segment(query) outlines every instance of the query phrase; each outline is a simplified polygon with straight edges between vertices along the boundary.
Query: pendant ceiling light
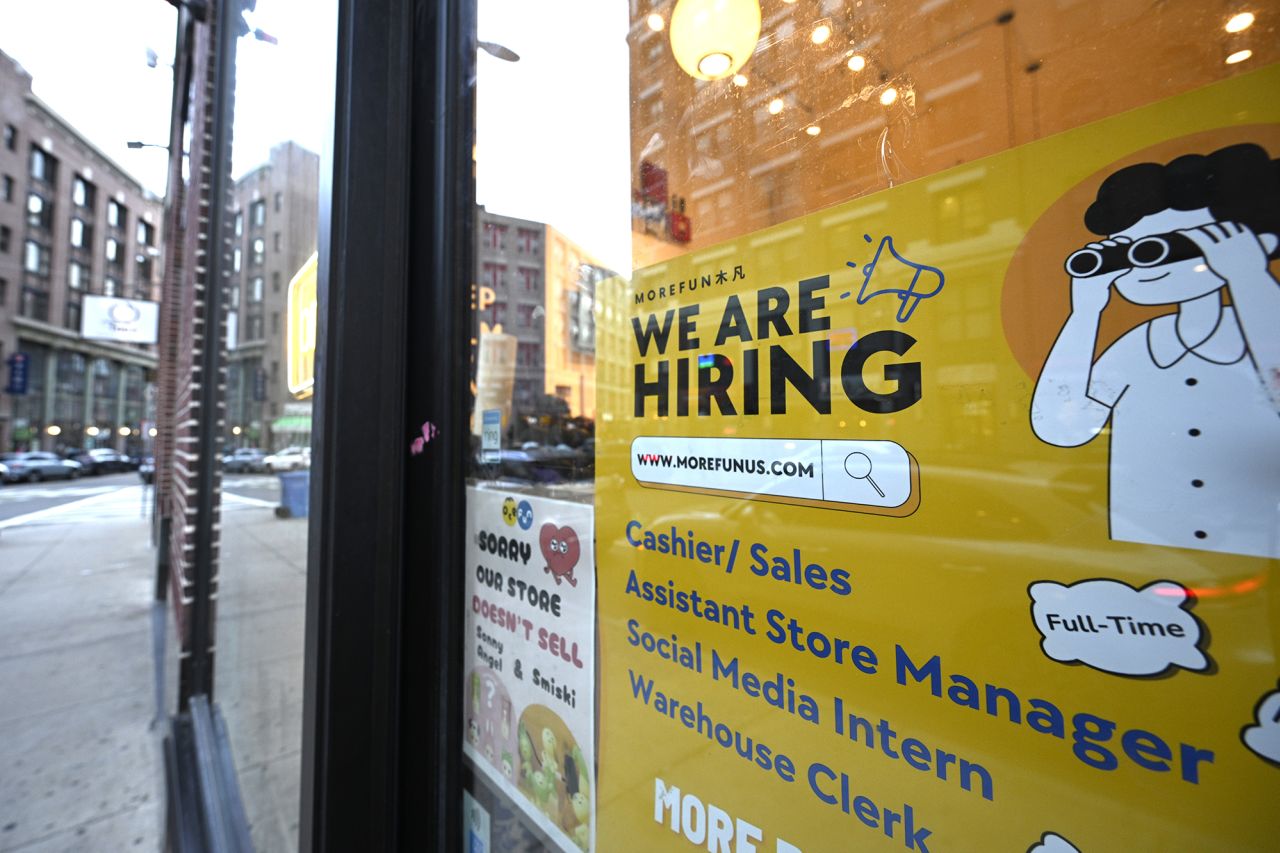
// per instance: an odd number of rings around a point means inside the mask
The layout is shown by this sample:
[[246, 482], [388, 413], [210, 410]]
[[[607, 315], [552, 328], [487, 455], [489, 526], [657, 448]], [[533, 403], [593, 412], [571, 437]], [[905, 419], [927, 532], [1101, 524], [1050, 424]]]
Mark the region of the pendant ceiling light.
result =
[[761, 12], [758, 0], [678, 0], [670, 16], [669, 28], [672, 50], [677, 62], [684, 71], [696, 79], [715, 80], [731, 76], [742, 68], [755, 50], [761, 27]]

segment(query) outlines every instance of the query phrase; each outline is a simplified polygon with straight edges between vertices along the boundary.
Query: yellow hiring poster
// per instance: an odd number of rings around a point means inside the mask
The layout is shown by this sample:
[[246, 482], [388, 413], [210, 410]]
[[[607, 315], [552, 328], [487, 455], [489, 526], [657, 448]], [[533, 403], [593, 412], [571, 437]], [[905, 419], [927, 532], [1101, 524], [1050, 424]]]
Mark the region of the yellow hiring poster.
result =
[[1022, 851], [1271, 850], [1280, 834], [1280, 711], [1276, 559], [1280, 552], [1280, 287], [1275, 276], [1280, 230], [1280, 73], [1273, 67], [872, 195], [638, 272], [631, 283], [601, 290], [597, 512], [601, 654], [599, 849]]

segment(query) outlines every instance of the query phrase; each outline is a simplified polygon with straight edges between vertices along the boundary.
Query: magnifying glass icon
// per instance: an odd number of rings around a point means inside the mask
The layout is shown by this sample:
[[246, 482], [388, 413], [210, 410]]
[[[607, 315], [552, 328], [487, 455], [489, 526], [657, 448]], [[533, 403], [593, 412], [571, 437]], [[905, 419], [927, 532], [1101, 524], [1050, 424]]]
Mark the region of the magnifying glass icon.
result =
[[864, 453], [855, 451], [846, 457], [844, 465], [847, 474], [854, 479], [866, 480], [872, 486], [879, 496], [883, 498], [885, 494], [871, 476], [872, 464], [870, 457]]

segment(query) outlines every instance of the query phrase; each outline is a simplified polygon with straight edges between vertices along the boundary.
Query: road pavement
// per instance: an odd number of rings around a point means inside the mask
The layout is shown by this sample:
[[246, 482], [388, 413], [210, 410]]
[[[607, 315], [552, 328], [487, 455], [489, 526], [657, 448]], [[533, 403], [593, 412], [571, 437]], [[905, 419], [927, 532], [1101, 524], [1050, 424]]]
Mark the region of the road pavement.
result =
[[[127, 488], [138, 495], [138, 518], [150, 517], [153, 493], [150, 487], [140, 488], [141, 482], [136, 472], [99, 476], [70, 480], [7, 484], [0, 486], [0, 530], [30, 521], [26, 517], [49, 510], [83, 499], [114, 493]], [[280, 492], [277, 476], [264, 474], [224, 475], [223, 492], [230, 496], [278, 504]], [[119, 501], [111, 501], [113, 506], [119, 505]]]

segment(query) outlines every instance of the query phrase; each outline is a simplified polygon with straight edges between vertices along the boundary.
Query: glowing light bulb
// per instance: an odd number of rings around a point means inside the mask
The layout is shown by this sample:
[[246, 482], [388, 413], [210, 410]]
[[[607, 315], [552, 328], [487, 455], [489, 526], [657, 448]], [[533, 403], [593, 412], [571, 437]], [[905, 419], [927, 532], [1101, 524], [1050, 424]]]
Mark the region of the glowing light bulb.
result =
[[1252, 51], [1249, 49], [1245, 49], [1233, 53], [1226, 58], [1225, 62], [1230, 65], [1239, 63], [1249, 59], [1252, 55]]
[[680, 67], [695, 79], [714, 80], [731, 76], [741, 69], [755, 51], [761, 29], [761, 14], [758, 0], [678, 0], [670, 13], [669, 36], [673, 54]]
[[1224, 28], [1229, 33], [1239, 33], [1250, 27], [1255, 21], [1254, 13], [1244, 12], [1235, 15], [1229, 19]]
[[768, 110], [771, 115], [777, 115], [784, 109], [784, 101], [780, 98], [773, 98], [768, 105]]
[[811, 32], [811, 41], [816, 45], [822, 45], [830, 39], [832, 32], [830, 26], [825, 24], [820, 24]]
[[733, 78], [733, 83], [739, 87], [744, 87], [748, 85], [748, 79], [745, 75], [737, 74]]
[[822, 129], [817, 124], [808, 126], [805, 130], [806, 133], [811, 136], [816, 136], [820, 134]]
[[882, 92], [879, 99], [881, 104], [885, 106], [888, 106], [892, 104], [897, 100], [898, 92], [895, 87], [889, 87]]
[[854, 72], [860, 72], [866, 67], [866, 59], [862, 55], [856, 54], [848, 58], [847, 67]]
[[700, 59], [697, 67], [699, 72], [706, 79], [718, 79], [724, 76], [732, 64], [732, 59], [727, 53], [713, 52]]
[[654, 13], [647, 16], [647, 24], [650, 29], [655, 32], [662, 31], [665, 27], [665, 22], [661, 15]]

